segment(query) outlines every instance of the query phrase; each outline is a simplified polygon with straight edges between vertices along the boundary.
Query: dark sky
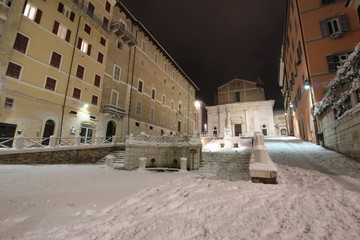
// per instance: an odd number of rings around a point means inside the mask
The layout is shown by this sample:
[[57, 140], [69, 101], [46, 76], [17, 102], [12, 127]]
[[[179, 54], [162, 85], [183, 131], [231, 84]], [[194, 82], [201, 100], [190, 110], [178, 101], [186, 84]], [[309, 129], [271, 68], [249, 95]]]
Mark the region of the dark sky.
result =
[[280, 51], [285, 13], [286, 0], [255, 0], [249, 1], [234, 0], [121, 0], [128, 9], [151, 33], [200, 89], [196, 98], [203, 101], [208, 105], [213, 105], [213, 96], [216, 91], [217, 87], [231, 80], [236, 76], [248, 80], [256, 81], [259, 76], [263, 82], [267, 99], [276, 99], [276, 108], [282, 107], [282, 98], [278, 82], [278, 59], [280, 55]]

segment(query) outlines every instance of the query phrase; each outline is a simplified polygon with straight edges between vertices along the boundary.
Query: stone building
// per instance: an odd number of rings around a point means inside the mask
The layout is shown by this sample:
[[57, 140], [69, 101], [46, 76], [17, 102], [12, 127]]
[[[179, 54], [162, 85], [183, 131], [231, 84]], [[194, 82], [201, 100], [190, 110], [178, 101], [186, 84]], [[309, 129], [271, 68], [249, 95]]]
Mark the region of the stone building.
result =
[[208, 116], [208, 135], [210, 136], [224, 138], [225, 128], [231, 130], [232, 136], [252, 136], [255, 132], [259, 131], [264, 133], [264, 135], [274, 135], [274, 123], [273, 112], [274, 100], [265, 100], [264, 88], [257, 87], [256, 82], [236, 78], [219, 87], [217, 95], [218, 102], [223, 104], [206, 107]]
[[284, 110], [282, 110], [276, 109], [278, 110], [274, 110], [274, 132], [276, 136], [284, 136], [288, 135], [287, 129], [286, 118], [286, 114], [285, 116]]
[[17, 1], [0, 1], [0, 10], [3, 17], [0, 20], [1, 35], [0, 42], [0, 119], [1, 137], [13, 137], [21, 134], [27, 137], [48, 138], [51, 134], [60, 137], [74, 137], [80, 135], [84, 137], [84, 141], [93, 141], [93, 137], [114, 135], [123, 136], [132, 133], [136, 134], [143, 132], [153, 135], [183, 133], [192, 134], [194, 130], [194, 104], [197, 87], [165, 50], [146, 29], [119, 1], [106, 0], [76, 1], [72, 0], [60, 1], [22, 0]]

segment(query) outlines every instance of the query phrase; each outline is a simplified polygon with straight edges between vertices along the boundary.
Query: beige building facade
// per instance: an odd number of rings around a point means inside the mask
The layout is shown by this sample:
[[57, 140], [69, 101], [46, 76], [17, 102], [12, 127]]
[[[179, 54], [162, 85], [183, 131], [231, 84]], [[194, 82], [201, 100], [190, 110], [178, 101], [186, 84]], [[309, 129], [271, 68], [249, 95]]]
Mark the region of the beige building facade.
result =
[[0, 138], [22, 136], [44, 138], [43, 144], [47, 144], [47, 138], [52, 135], [65, 138], [79, 136], [83, 136], [83, 142], [92, 142], [94, 137], [103, 136], [123, 136], [132, 133], [136, 134], [144, 131], [150, 135], [183, 133], [192, 134], [194, 127], [194, 106], [196, 86], [144, 27], [126, 9], [122, 4], [114, 0], [102, 1], [98, 0], [86, 1], [52, 1], [31, 0], [27, 1], [4, 1], [0, 3], [0, 10], [3, 17], [0, 22], [1, 33], [0, 44]]

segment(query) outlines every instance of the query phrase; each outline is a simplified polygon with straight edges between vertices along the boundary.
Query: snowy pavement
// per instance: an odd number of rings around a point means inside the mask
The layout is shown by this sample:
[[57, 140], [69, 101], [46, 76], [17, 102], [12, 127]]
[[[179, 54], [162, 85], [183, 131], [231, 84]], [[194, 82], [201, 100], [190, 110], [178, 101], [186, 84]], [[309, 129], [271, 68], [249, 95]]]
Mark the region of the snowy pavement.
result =
[[194, 172], [180, 173], [166, 173], [132, 172], [112, 170], [96, 165], [54, 165], [20, 166], [0, 165], [0, 239], [154, 239], [319, 239], [360, 239], [360, 164], [345, 157], [316, 145], [292, 138], [271, 138], [266, 140], [272, 158], [278, 168], [278, 185], [253, 184], [249, 181], [231, 181], [207, 178]]

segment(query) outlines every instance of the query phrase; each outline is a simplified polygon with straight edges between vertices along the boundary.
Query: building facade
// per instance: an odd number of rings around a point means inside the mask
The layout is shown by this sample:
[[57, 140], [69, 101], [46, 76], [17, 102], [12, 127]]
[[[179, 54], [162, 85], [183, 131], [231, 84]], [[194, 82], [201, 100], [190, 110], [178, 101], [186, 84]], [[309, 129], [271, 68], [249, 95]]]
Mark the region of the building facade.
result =
[[198, 88], [140, 22], [136, 20], [120, 2], [114, 0], [68, 1], [50, 1], [31, 0], [27, 1], [0, 1], [0, 10], [3, 16], [0, 22], [1, 33], [0, 46], [0, 119], [1, 137], [13, 137], [19, 135], [30, 137], [45, 138], [43, 144], [47, 144], [46, 138], [52, 135], [59, 137], [69, 137], [82, 136], [84, 142], [91, 142], [95, 136], [121, 136], [145, 132], [151, 135], [183, 133], [192, 134], [194, 130], [194, 111], [195, 93]]
[[287, 129], [286, 116], [283, 110], [274, 110], [274, 132], [276, 136], [284, 136], [288, 135]]
[[257, 87], [257, 82], [255, 82], [236, 78], [219, 87], [217, 95], [218, 102], [223, 104], [206, 107], [208, 118], [208, 136], [218, 137], [223, 138], [225, 133], [225, 129], [230, 129], [232, 133], [232, 136], [253, 136], [254, 132], [261, 132], [265, 135], [274, 135], [274, 123], [273, 112], [274, 100], [265, 100], [264, 88]]
[[287, 15], [285, 24], [284, 39], [280, 69], [280, 84], [283, 88], [284, 100], [284, 107], [287, 114], [287, 124], [289, 128], [288, 133], [308, 141], [316, 142], [317, 138], [316, 134], [322, 131], [321, 125], [314, 116], [314, 104], [320, 101], [323, 97], [329, 83], [335, 76], [337, 68], [343, 65], [357, 42], [360, 38], [360, 30], [356, 10], [345, 7], [345, 1], [339, 0], [320, 0], [316, 1], [308, 0], [288, 0]]

